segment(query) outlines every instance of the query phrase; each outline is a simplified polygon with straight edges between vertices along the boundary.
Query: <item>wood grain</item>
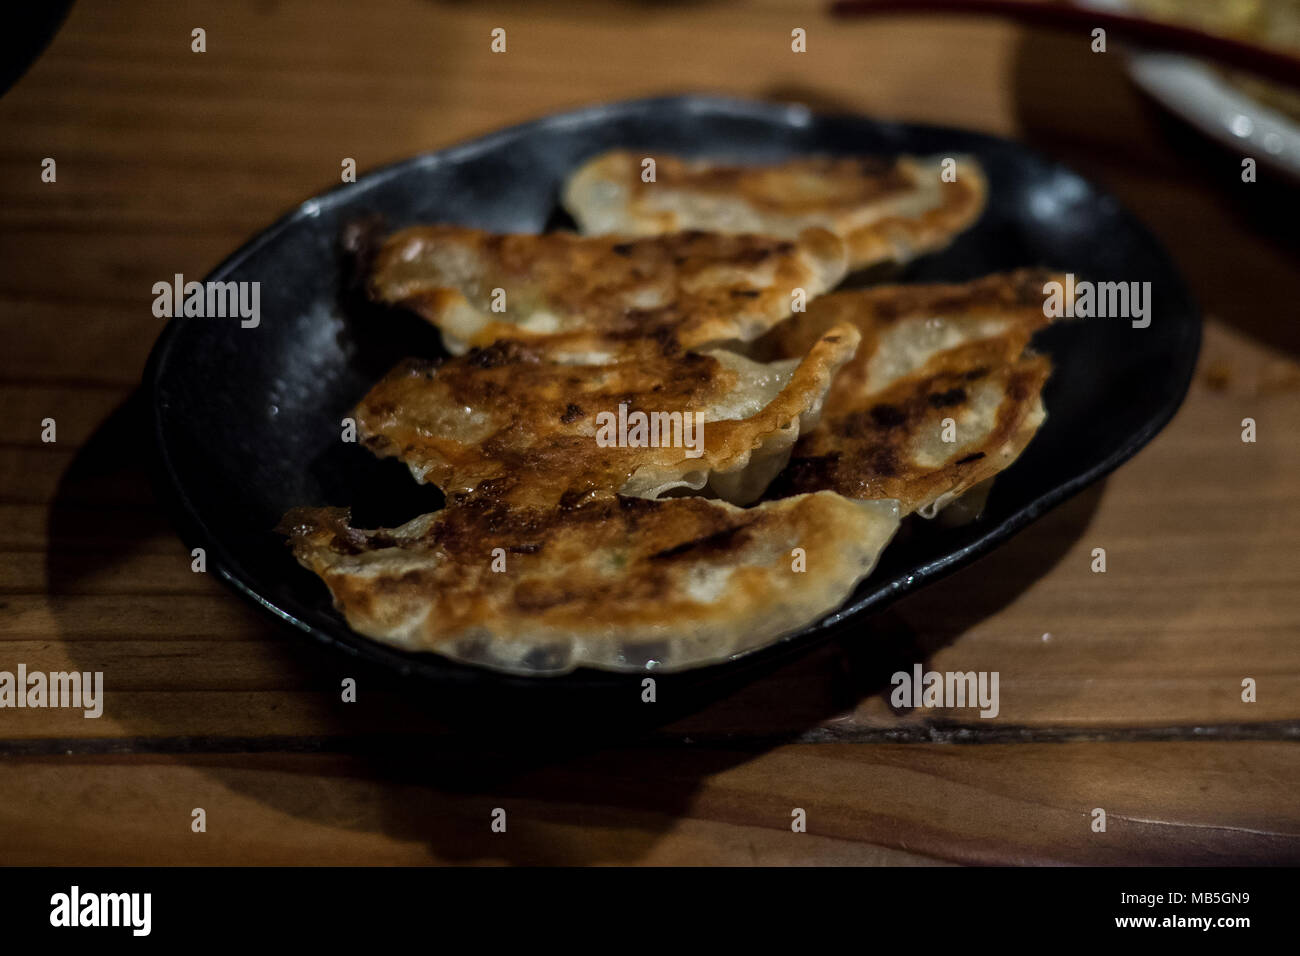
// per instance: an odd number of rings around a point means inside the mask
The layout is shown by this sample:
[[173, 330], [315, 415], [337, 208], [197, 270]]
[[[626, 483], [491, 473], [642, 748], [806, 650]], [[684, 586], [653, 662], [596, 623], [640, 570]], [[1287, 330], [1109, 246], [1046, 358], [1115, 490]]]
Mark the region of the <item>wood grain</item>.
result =
[[[1300, 480], [1299, 325], [1291, 295], [1298, 242], [1283, 213], [1295, 197], [1273, 183], [1241, 184], [1238, 157], [1218, 153], [1164, 119], [1128, 86], [1118, 55], [1093, 56], [1083, 38], [972, 20], [892, 17], [868, 24], [832, 23], [816, 3], [462, 5], [411, 0], [194, 3], [80, 1], [44, 56], [0, 102], [0, 544], [0, 669], [103, 671], [108, 694], [101, 719], [66, 710], [0, 710], [0, 863], [555, 863], [1300, 862]], [[395, 679], [295, 638], [200, 573], [152, 498], [131, 396], [157, 331], [150, 285], [177, 272], [197, 277], [288, 207], [335, 182], [343, 156], [365, 169], [582, 102], [700, 88], [980, 129], [1020, 138], [1109, 186], [1165, 241], [1209, 315], [1201, 369], [1182, 412], [1139, 457], [969, 568], [903, 601], [853, 633], [723, 697], [618, 741], [563, 741], [520, 757], [498, 733], [486, 746]], [[999, 670], [1003, 708], [989, 721], [962, 711], [894, 711], [887, 702], [888, 674], [920, 661], [933, 670]], [[508, 835], [490, 834], [486, 814], [498, 805], [511, 813]], [[490, 54], [488, 32], [506, 26], [509, 53]], [[189, 833], [192, 807], [209, 810], [209, 833]], [[808, 810], [809, 833], [789, 833], [791, 808]], [[789, 31], [808, 29], [809, 53], [790, 53]], [[357, 704], [339, 701], [340, 680], [360, 680]], [[189, 52], [192, 27], [208, 30], [208, 53]], [[1108, 573], [1090, 572], [1092, 548], [1107, 548]], [[1259, 442], [1240, 442], [1242, 418], [1257, 419]], [[57, 158], [57, 183], [39, 181], [44, 156]], [[1107, 833], [1089, 829], [1092, 808], [1108, 810]], [[41, 443], [44, 417], [58, 421], [58, 443]], [[1257, 702], [1240, 700], [1244, 677], [1258, 681]]]
[[[539, 768], [488, 755], [440, 752], [437, 766], [412, 766], [409, 750], [398, 756], [275, 755], [44, 757], [13, 760], [0, 820], [7, 833], [7, 860], [40, 863], [52, 852], [67, 863], [88, 865], [144, 861], [177, 864], [494, 863], [537, 864], [909, 864], [940, 858], [963, 863], [1152, 863], [1295, 862], [1300, 834], [1278, 821], [1292, 818], [1299, 748], [1286, 743], [1120, 743], [988, 745], [979, 747], [833, 743], [776, 747], [758, 754], [743, 749], [645, 746], [556, 759]], [[32, 829], [17, 806], [43, 805], [63, 823], [53, 833]], [[207, 812], [208, 832], [191, 834], [189, 824], [195, 806]], [[795, 808], [807, 811], [807, 833], [789, 831]], [[490, 833], [491, 813], [506, 810], [507, 833]], [[1106, 810], [1106, 832], [1094, 832], [1090, 824], [1097, 808]], [[1251, 780], [1251, 800], [1241, 800], [1243, 777]]]

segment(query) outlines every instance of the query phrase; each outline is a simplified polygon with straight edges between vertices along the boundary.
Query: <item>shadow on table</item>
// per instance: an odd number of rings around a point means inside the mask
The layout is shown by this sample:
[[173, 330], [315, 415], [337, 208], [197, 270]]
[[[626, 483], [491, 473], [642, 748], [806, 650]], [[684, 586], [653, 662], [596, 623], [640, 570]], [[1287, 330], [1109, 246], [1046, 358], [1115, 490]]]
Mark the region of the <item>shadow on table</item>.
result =
[[[165, 718], [136, 711], [125, 700], [112, 714], [128, 725], [128, 751], [172, 753], [183, 764], [202, 768], [229, 788], [303, 820], [350, 829], [376, 829], [402, 840], [426, 841], [441, 859], [468, 860], [484, 856], [480, 830], [446, 824], [471, 812], [482, 822], [491, 807], [523, 800], [544, 802], [546, 823], [592, 823], [596, 803], [620, 829], [596, 859], [621, 861], [639, 860], [687, 811], [702, 780], [801, 736], [865, 698], [889, 689], [889, 675], [926, 659], [979, 620], [1003, 607], [1054, 565], [1086, 527], [1102, 493], [1100, 484], [1060, 507], [975, 564], [924, 590], [924, 598], [953, 609], [934, 630], [918, 635], [894, 612], [880, 613], [852, 636], [835, 640], [793, 660], [777, 662], [700, 695], [638, 708], [639, 720], [610, 720], [600, 712], [549, 720], [546, 712], [486, 714], [467, 700], [410, 700], [410, 688], [390, 674], [279, 630], [286, 642], [284, 684], [318, 689], [323, 701], [337, 699], [340, 675], [355, 676], [368, 697], [391, 711], [358, 735], [346, 708], [329, 708], [313, 736], [284, 738], [178, 737]], [[57, 626], [65, 638], [76, 638], [73, 610], [87, 578], [120, 560], [167, 526], [166, 517], [153, 501], [145, 468], [144, 410], [138, 394], [113, 414], [94, 434], [63, 475], [50, 511], [47, 585]], [[363, 823], [322, 792], [329, 784], [317, 779], [286, 789], [281, 775], [262, 773], [213, 763], [212, 753], [340, 754], [341, 774], [383, 782], [382, 805]], [[514, 862], [582, 862], [551, 840], [528, 838], [526, 827], [514, 827], [498, 852]], [[106, 642], [71, 640], [67, 650], [78, 670], [105, 671], [110, 698], [120, 660]], [[201, 660], [179, 659], [176, 686], [205, 686]], [[86, 549], [68, 548], [69, 541], [114, 540], [115, 550], [88, 562]], [[224, 715], [214, 705], [210, 724], [220, 728]], [[134, 502], [131, 514], [120, 511], [123, 500]]]

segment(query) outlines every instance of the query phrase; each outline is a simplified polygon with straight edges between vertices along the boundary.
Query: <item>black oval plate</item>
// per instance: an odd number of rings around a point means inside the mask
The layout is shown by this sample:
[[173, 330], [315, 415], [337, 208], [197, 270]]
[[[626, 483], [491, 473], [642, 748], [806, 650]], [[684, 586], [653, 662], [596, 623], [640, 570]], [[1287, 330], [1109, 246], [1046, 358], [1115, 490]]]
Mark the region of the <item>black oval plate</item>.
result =
[[376, 313], [350, 290], [338, 237], [349, 222], [379, 213], [391, 227], [445, 220], [504, 232], [536, 232], [562, 224], [556, 198], [565, 175], [588, 156], [616, 146], [762, 162], [802, 153], [972, 153], [990, 178], [990, 206], [980, 222], [945, 251], [910, 264], [901, 275], [907, 281], [959, 281], [1018, 266], [1048, 266], [1096, 280], [1152, 282], [1154, 306], [1148, 329], [1114, 318], [1064, 321], [1041, 333], [1035, 342], [1056, 364], [1044, 396], [1049, 418], [1023, 456], [997, 480], [982, 518], [956, 530], [928, 524], [888, 548], [880, 565], [839, 612], [775, 645], [730, 662], [670, 677], [677, 683], [699, 684], [809, 646], [907, 592], [971, 561], [1133, 455], [1171, 418], [1186, 392], [1200, 345], [1200, 319], [1194, 302], [1158, 243], [1116, 200], [1070, 171], [1008, 141], [960, 130], [879, 122], [855, 116], [814, 115], [802, 108], [685, 95], [605, 105], [543, 119], [381, 169], [305, 203], [233, 254], [207, 280], [261, 282], [260, 325], [243, 329], [237, 319], [195, 318], [169, 321], [146, 369], [160, 480], [188, 540], [207, 549], [208, 568], [268, 611], [313, 637], [452, 690], [541, 688], [574, 692], [623, 690], [640, 678], [587, 670], [550, 678], [513, 677], [387, 647], [352, 632], [333, 608], [324, 584], [296, 564], [273, 528], [287, 508], [299, 505], [350, 504], [360, 525], [394, 524], [441, 504], [437, 491], [416, 486], [403, 467], [340, 441], [340, 421], [375, 381], [402, 356], [440, 352], [436, 331], [417, 320]]

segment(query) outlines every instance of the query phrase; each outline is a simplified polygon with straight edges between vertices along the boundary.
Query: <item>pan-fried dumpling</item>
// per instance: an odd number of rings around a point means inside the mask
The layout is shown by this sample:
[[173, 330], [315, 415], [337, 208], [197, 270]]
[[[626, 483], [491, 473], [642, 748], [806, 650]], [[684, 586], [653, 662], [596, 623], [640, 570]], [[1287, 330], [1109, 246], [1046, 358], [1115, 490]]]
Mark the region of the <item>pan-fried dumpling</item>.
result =
[[652, 235], [688, 229], [705, 229], [733, 233], [757, 233], [792, 238], [811, 226], [828, 229], [846, 241], [851, 270], [889, 261], [902, 262], [940, 248], [975, 221], [983, 210], [987, 189], [980, 165], [972, 156], [955, 156], [949, 182], [944, 177], [944, 157], [810, 157], [764, 166], [728, 165], [655, 154], [655, 181], [646, 183], [641, 176], [645, 155], [617, 149], [594, 157], [572, 174], [563, 192], [563, 202], [584, 233]]
[[708, 491], [740, 505], [756, 500], [786, 462], [797, 437], [815, 425], [835, 372], [854, 355], [860, 336], [851, 324], [825, 330], [801, 357], [762, 364], [725, 349], [686, 351], [652, 342], [629, 342], [604, 355], [599, 341], [579, 345], [575, 338], [504, 340], [440, 364], [410, 361], [393, 371], [367, 395], [355, 412], [361, 439], [375, 454], [401, 458], [418, 480], [432, 482], [451, 495], [467, 493], [486, 480], [511, 480], [513, 504], [551, 505], [566, 493], [596, 491], [654, 498], [676, 490]]
[[856, 502], [828, 492], [798, 496], [745, 509], [698, 497], [651, 499], [593, 495], [559, 509], [513, 511], [482, 490], [395, 529], [369, 531], [352, 528], [344, 509], [295, 509], [281, 524], [300, 563], [321, 577], [353, 630], [405, 650], [432, 651], [457, 660], [520, 674], [558, 674], [582, 665], [617, 671], [675, 670], [717, 662], [772, 642], [815, 621], [842, 604], [872, 567], [899, 524], [898, 509], [893, 502]]
[[1026, 270], [959, 285], [886, 286], [825, 296], [755, 345], [755, 353], [764, 358], [796, 352], [822, 328], [853, 322], [864, 336], [857, 355], [837, 374], [818, 426], [800, 438], [788, 468], [768, 493], [778, 495], [829, 489], [854, 498], [899, 500], [905, 514], [914, 511], [928, 517], [1005, 468], [1021, 453], [1045, 418], [1040, 392], [1051, 370], [1047, 358], [1025, 353], [1032, 333], [1047, 323], [1043, 308], [1045, 283], [1057, 278], [1044, 271]]
[[810, 229], [788, 238], [691, 232], [649, 237], [583, 237], [565, 233], [538, 235], [499, 235], [462, 227], [439, 225], [405, 229], [386, 239], [376, 255], [370, 277], [371, 296], [381, 302], [409, 307], [440, 328], [446, 349], [454, 354], [501, 339], [561, 334], [598, 335], [616, 339], [672, 339], [685, 347], [754, 339], [791, 313], [798, 289], [807, 300], [834, 287], [847, 271], [843, 242], [826, 230]]

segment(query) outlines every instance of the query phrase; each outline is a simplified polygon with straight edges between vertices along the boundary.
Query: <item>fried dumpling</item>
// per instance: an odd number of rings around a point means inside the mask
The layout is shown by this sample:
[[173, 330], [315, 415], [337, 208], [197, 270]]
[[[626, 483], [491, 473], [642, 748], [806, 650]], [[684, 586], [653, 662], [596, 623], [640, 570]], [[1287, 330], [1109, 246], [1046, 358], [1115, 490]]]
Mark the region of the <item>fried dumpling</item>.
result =
[[968, 156], [953, 157], [955, 176], [944, 182], [944, 157], [810, 157], [764, 166], [728, 165], [655, 154], [655, 182], [642, 180], [644, 154], [617, 149], [594, 157], [572, 174], [563, 191], [563, 203], [585, 234], [654, 235], [692, 228], [732, 233], [760, 233], [792, 239], [811, 226], [835, 232], [846, 243], [851, 270], [890, 261], [903, 262], [943, 247], [978, 218], [985, 205], [987, 187], [978, 161]]
[[927, 517], [1013, 463], [1046, 417], [1040, 394], [1051, 368], [1048, 358], [1025, 353], [1033, 332], [1045, 324], [1043, 285], [1057, 277], [1043, 271], [1025, 270], [958, 285], [886, 286], [825, 296], [755, 345], [756, 354], [767, 357], [796, 353], [823, 328], [853, 322], [864, 338], [856, 356], [837, 374], [818, 426], [799, 440], [789, 465], [769, 494], [792, 494], [827, 489], [858, 499], [898, 499], [905, 514], [915, 510]]
[[675, 670], [722, 661], [802, 628], [840, 606], [871, 569], [900, 522], [894, 502], [856, 502], [828, 492], [798, 496], [745, 509], [698, 497], [650, 499], [591, 495], [557, 509], [512, 511], [485, 487], [441, 511], [421, 516], [393, 530], [352, 529], [345, 509], [295, 509], [281, 525], [299, 562], [322, 578], [353, 630], [402, 649], [435, 652], [457, 660], [521, 674], [558, 674], [582, 665], [618, 671]]
[[738, 505], [755, 501], [786, 462], [797, 437], [815, 425], [835, 373], [854, 355], [860, 337], [853, 325], [830, 327], [799, 357], [762, 364], [725, 349], [687, 351], [649, 341], [623, 343], [603, 354], [601, 341], [582, 343], [566, 337], [500, 341], [439, 364], [410, 360], [389, 374], [363, 400], [355, 413], [361, 439], [376, 455], [398, 457], [418, 480], [435, 484], [450, 496], [470, 492], [484, 481], [511, 479], [511, 503], [547, 507], [568, 492], [598, 491], [652, 498], [677, 490], [708, 491]]
[[847, 271], [844, 244], [829, 231], [811, 228], [786, 238], [691, 231], [651, 237], [584, 237], [566, 233], [539, 235], [500, 235], [462, 227], [439, 225], [408, 228], [389, 237], [377, 252], [370, 276], [370, 293], [375, 300], [411, 308], [439, 328], [448, 351], [454, 354], [501, 339], [560, 334], [601, 335], [617, 339], [641, 338], [672, 339], [686, 347], [756, 338], [790, 313], [797, 298], [811, 299], [835, 286]]

